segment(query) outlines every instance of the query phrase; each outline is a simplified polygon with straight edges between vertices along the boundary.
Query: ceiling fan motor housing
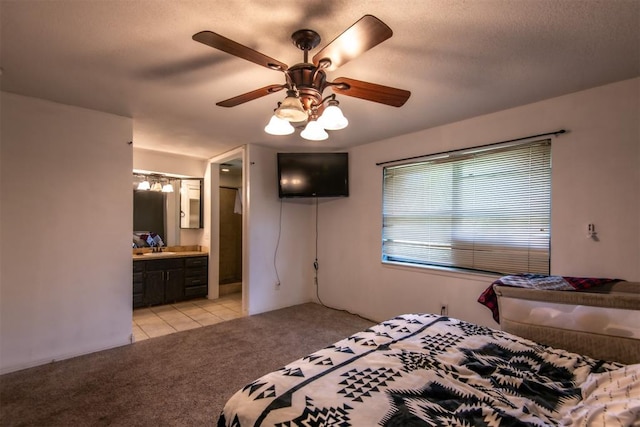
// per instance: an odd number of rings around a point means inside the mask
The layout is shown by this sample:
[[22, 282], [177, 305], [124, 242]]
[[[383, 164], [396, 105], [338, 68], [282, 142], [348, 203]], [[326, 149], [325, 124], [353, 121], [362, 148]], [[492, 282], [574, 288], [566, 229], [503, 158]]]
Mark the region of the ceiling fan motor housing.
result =
[[301, 63], [290, 67], [286, 72], [290, 81], [297, 88], [302, 103], [307, 110], [312, 111], [312, 106], [316, 106], [318, 115], [322, 112], [322, 94], [326, 86], [326, 73], [312, 64], [308, 63]]

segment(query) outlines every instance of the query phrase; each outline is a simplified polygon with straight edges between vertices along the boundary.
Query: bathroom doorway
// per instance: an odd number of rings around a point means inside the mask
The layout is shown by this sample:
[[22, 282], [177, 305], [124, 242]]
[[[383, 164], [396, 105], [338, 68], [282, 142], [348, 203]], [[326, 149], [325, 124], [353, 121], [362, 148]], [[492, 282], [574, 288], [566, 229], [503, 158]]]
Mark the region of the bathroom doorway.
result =
[[233, 159], [220, 164], [219, 207], [219, 296], [223, 296], [242, 292], [242, 246], [243, 236], [242, 232], [243, 218], [242, 175], [242, 159]]
[[209, 214], [210, 244], [209, 299], [234, 297], [242, 300], [242, 311], [244, 315], [248, 315], [249, 280], [246, 261], [247, 257], [247, 234], [248, 212], [246, 188], [246, 176], [248, 171], [244, 169], [246, 154], [244, 147], [240, 147], [229, 152], [214, 158], [210, 159], [209, 179], [210, 184], [208, 188], [210, 204]]

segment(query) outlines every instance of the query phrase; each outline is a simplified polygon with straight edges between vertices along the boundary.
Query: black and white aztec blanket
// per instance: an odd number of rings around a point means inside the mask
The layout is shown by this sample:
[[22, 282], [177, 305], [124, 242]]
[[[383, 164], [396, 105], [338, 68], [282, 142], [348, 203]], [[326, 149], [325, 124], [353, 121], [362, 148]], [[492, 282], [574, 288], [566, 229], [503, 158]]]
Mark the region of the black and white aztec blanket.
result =
[[544, 426], [557, 424], [562, 415], [580, 400], [580, 384], [593, 372], [609, 370], [620, 366], [537, 344], [504, 332], [454, 319], [428, 314], [407, 314], [388, 320], [287, 365], [252, 382], [232, 396], [225, 406], [217, 426], [431, 426], [516, 426], [521, 425]]

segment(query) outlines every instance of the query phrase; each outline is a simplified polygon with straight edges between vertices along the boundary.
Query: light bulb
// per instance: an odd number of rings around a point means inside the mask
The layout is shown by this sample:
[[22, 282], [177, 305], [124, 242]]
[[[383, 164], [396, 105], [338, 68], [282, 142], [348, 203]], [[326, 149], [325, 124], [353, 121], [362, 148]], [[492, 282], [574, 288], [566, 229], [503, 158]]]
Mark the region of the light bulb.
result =
[[331, 130], [339, 130], [344, 128], [348, 126], [348, 121], [338, 106], [335, 100], [334, 103], [330, 103], [328, 107], [326, 107], [322, 115], [318, 120], [324, 129]]
[[274, 114], [271, 118], [268, 124], [264, 129], [266, 133], [273, 135], [288, 135], [294, 132], [294, 128], [289, 121], [282, 119], [278, 117]]
[[293, 122], [299, 122], [307, 120], [308, 116], [298, 96], [298, 92], [295, 90], [287, 90], [287, 96], [277, 109], [276, 108], [275, 114], [278, 118]]
[[327, 139], [328, 135], [320, 123], [315, 120], [311, 120], [300, 134], [304, 139], [318, 141]]

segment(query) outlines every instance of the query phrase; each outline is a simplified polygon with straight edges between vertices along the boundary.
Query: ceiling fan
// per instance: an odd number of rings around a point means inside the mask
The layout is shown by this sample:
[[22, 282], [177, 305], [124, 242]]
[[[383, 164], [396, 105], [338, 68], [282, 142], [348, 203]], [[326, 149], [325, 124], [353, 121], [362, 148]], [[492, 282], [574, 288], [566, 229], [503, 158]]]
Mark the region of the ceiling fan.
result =
[[[318, 33], [309, 29], [302, 29], [294, 32], [291, 37], [293, 44], [305, 53], [303, 62], [290, 67], [279, 61], [211, 31], [202, 31], [193, 35], [193, 40], [273, 70], [283, 72], [285, 76], [285, 84], [273, 84], [219, 102], [215, 105], [226, 107], [233, 107], [287, 88], [287, 97], [279, 106], [275, 115], [290, 122], [298, 122], [317, 119], [327, 106], [338, 106], [334, 94], [323, 99], [323, 91], [329, 87], [337, 94], [349, 96], [397, 107], [402, 106], [410, 96], [409, 91], [339, 76], [331, 82], [327, 80], [326, 71], [332, 71], [354, 58], [391, 37], [393, 33], [391, 29], [379, 19], [371, 15], [365, 15], [313, 56], [311, 64], [308, 60], [309, 51], [317, 47], [320, 43], [321, 39]], [[292, 106], [295, 99], [300, 107]]]

